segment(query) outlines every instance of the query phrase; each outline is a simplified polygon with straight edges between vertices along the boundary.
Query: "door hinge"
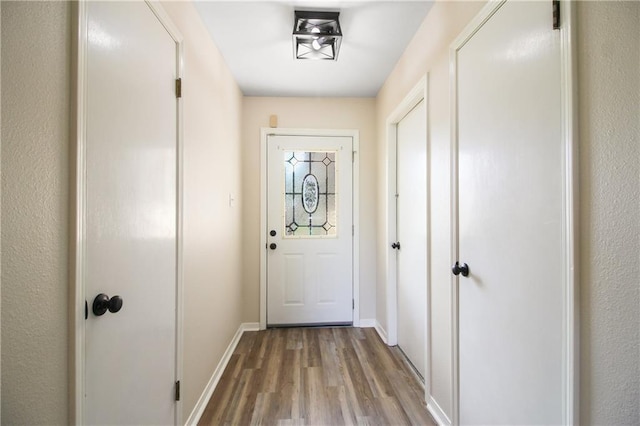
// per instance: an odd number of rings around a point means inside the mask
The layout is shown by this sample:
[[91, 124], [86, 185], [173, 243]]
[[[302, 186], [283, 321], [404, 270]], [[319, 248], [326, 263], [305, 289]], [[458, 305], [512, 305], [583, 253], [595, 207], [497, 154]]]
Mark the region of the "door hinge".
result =
[[175, 401], [180, 401], [180, 382], [178, 379], [175, 384]]
[[559, 30], [560, 28], [560, 1], [558, 0], [552, 0], [553, 23], [553, 29], [555, 30]]
[[175, 80], [175, 84], [176, 98], [181, 98], [182, 96], [181, 82], [181, 78], [179, 78]]

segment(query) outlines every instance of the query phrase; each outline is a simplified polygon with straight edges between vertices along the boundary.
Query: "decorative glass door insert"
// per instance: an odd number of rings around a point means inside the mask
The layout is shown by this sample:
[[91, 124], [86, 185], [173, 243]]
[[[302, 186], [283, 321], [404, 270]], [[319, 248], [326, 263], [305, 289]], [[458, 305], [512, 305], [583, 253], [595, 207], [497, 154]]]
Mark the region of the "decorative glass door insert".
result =
[[285, 178], [284, 235], [288, 237], [333, 237], [337, 236], [336, 215], [337, 207], [336, 194], [336, 183], [337, 179], [336, 158], [337, 153], [333, 151], [314, 152], [296, 151], [284, 151]]

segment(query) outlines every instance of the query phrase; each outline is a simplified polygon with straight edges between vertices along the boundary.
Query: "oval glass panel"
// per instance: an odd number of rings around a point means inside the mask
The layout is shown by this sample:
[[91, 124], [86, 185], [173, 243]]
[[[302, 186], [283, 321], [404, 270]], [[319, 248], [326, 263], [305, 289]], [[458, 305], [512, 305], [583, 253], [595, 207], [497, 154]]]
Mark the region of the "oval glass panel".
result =
[[311, 214], [315, 212], [318, 206], [319, 196], [319, 184], [317, 178], [313, 174], [309, 174], [304, 177], [302, 184], [302, 202], [304, 210], [308, 213]]

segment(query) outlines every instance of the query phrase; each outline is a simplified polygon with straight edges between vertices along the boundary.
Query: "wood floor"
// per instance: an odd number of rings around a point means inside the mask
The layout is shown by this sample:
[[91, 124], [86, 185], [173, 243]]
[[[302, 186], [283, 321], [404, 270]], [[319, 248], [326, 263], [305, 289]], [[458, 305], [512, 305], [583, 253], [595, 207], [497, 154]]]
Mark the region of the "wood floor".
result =
[[223, 424], [242, 425], [341, 425], [360, 424], [383, 425], [435, 425], [425, 407], [423, 389], [408, 366], [398, 348], [389, 348], [381, 340], [373, 328], [289, 328], [244, 333], [215, 391], [200, 420], [200, 425], [219, 425]]

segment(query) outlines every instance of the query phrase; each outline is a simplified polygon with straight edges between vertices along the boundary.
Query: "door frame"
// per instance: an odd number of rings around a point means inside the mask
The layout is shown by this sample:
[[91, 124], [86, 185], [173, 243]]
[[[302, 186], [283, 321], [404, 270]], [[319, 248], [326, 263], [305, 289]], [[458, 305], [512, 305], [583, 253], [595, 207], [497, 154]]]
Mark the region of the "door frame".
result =
[[260, 191], [261, 195], [260, 204], [260, 248], [261, 252], [260, 259], [260, 314], [259, 329], [264, 330], [267, 326], [267, 237], [268, 230], [267, 217], [267, 196], [268, 192], [267, 181], [268, 170], [267, 157], [267, 144], [269, 136], [314, 136], [337, 137], [351, 137], [353, 142], [352, 149], [353, 153], [352, 172], [352, 218], [353, 222], [352, 249], [352, 290], [354, 305], [352, 314], [354, 327], [360, 327], [359, 300], [360, 302], [359, 285], [359, 224], [359, 131], [346, 129], [307, 129], [285, 128], [264, 128], [260, 129], [260, 162], [261, 166], [260, 183]]
[[[69, 316], [69, 393], [70, 397], [69, 416], [71, 424], [84, 424], [84, 415], [85, 371], [86, 367], [85, 350], [85, 324], [86, 210], [86, 164], [87, 82], [87, 0], [72, 2], [72, 59], [72, 116], [74, 120], [72, 127], [72, 139], [76, 142], [71, 147], [71, 157], [74, 164], [70, 170], [70, 197], [72, 201], [70, 212], [70, 243], [69, 271], [70, 275]], [[176, 241], [176, 363], [175, 368], [176, 380], [181, 380], [183, 373], [183, 215], [183, 98], [177, 98], [177, 124], [176, 147], [177, 160]], [[176, 78], [183, 78], [183, 62], [184, 54], [183, 37], [158, 0], [144, 0], [147, 5], [175, 42], [176, 46]], [[176, 401], [175, 424], [182, 424], [182, 401]]]
[[[578, 309], [578, 215], [576, 207], [578, 203], [578, 158], [577, 103], [575, 7], [570, 0], [560, 0], [561, 114], [562, 138], [564, 154], [563, 163], [563, 249], [564, 253], [563, 264], [564, 307], [563, 330], [563, 396], [563, 424], [579, 425], [579, 349], [578, 342], [579, 332]], [[458, 259], [458, 157], [457, 58], [458, 52], [497, 11], [507, 0], [491, 0], [465, 28], [450, 46], [449, 53], [450, 60], [451, 172], [451, 254], [450, 265]], [[451, 363], [452, 369], [452, 424], [459, 425], [459, 329], [458, 316], [459, 300], [458, 277], [451, 275], [451, 305], [452, 343]], [[553, 25], [549, 16], [549, 25]]]
[[431, 391], [431, 373], [430, 369], [431, 361], [431, 348], [430, 341], [431, 337], [430, 322], [430, 291], [431, 287], [430, 272], [430, 175], [428, 166], [430, 158], [428, 87], [428, 72], [418, 82], [407, 94], [388, 117], [386, 121], [386, 149], [387, 167], [385, 203], [387, 211], [385, 250], [385, 257], [384, 261], [387, 271], [386, 277], [387, 339], [388, 346], [397, 346], [398, 324], [397, 270], [397, 251], [390, 248], [391, 243], [397, 241], [397, 204], [396, 200], [397, 178], [397, 128], [402, 119], [421, 102], [425, 101], [426, 145], [426, 192], [427, 196], [426, 205], [426, 228], [427, 234], [426, 249], [427, 285], [426, 292], [427, 296], [425, 302], [426, 309], [425, 322], [425, 362], [424, 395], [425, 401], [430, 401]]

